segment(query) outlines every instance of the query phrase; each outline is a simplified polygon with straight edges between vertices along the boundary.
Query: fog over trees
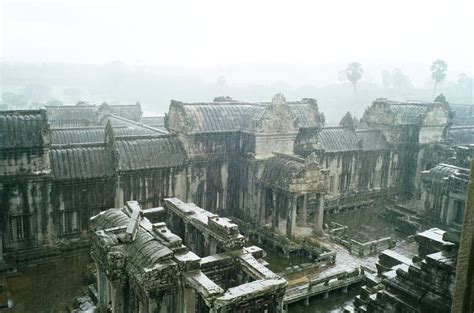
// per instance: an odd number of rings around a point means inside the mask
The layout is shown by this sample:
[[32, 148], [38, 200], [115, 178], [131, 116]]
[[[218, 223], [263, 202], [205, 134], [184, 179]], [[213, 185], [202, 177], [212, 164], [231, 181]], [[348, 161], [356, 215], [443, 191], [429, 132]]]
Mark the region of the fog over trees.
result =
[[[367, 3], [330, 1], [324, 2], [302, 1], [297, 6], [290, 2], [244, 0], [233, 3], [214, 1], [125, 1], [96, 0], [92, 10], [90, 1], [48, 0], [5, 0], [2, 4], [2, 48], [0, 52], [1, 80], [0, 84], [1, 108], [35, 108], [48, 102], [70, 104], [85, 100], [91, 103], [141, 103], [146, 115], [166, 112], [171, 99], [187, 101], [208, 101], [217, 96], [227, 96], [244, 101], [269, 101], [275, 93], [282, 92], [290, 99], [316, 98], [329, 123], [337, 124], [345, 111], [358, 117], [375, 98], [383, 97], [395, 100], [414, 100], [429, 101], [442, 92], [451, 103], [473, 103], [472, 82], [472, 20], [469, 16], [471, 1], [456, 0], [456, 5], [431, 5], [407, 0]], [[347, 65], [355, 62], [361, 65], [364, 73], [356, 79], [347, 79]], [[444, 60], [447, 70], [440, 67], [433, 72], [430, 67], [436, 60]]]
[[[437, 68], [432, 72], [428, 61], [424, 73], [420, 71], [419, 76], [426, 78], [416, 83], [399, 67], [391, 69], [381, 68], [377, 69], [369, 63], [363, 66], [365, 73], [360, 77], [350, 76], [359, 73], [360, 67], [354, 68], [354, 73], [346, 71], [344, 64], [332, 66], [328, 69], [309, 65], [307, 69], [297, 68], [293, 72], [275, 64], [273, 79], [260, 77], [260, 81], [242, 82], [240, 70], [232, 67], [222, 70], [212, 68], [196, 69], [171, 68], [129, 65], [121, 62], [113, 62], [101, 65], [60, 64], [48, 63], [21, 63], [3, 62], [2, 67], [2, 91], [1, 109], [32, 108], [55, 104], [74, 104], [80, 101], [98, 104], [104, 102], [126, 104], [140, 101], [146, 115], [166, 113], [171, 98], [186, 101], [209, 101], [218, 96], [229, 96], [234, 99], [246, 101], [269, 101], [274, 93], [282, 92], [290, 99], [299, 99], [310, 96], [317, 99], [321, 110], [325, 113], [329, 124], [337, 124], [343, 113], [349, 111], [354, 115], [360, 117], [365, 109], [375, 98], [384, 97], [395, 100], [414, 100], [429, 101], [439, 93], [443, 93], [449, 102], [473, 104], [472, 77], [467, 73], [451, 74], [450, 69]], [[305, 81], [294, 82], [291, 77], [302, 76], [306, 73], [309, 78]], [[354, 104], [354, 89], [357, 83], [357, 104]], [[255, 66], [256, 71], [265, 71], [265, 66]], [[435, 73], [438, 80], [433, 80]]]

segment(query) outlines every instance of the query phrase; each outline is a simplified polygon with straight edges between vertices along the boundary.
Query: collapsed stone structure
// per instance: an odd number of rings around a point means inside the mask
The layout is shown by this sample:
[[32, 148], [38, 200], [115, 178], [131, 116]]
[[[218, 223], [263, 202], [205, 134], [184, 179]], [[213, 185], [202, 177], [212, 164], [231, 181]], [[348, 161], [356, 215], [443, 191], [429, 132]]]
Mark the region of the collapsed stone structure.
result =
[[[99, 309], [104, 309], [110, 301], [114, 312], [280, 312], [287, 282], [269, 270], [262, 259], [263, 251], [256, 246], [243, 248], [243, 236], [238, 232], [238, 227], [227, 219], [220, 217], [194, 205], [184, 203], [177, 198], [164, 199], [164, 207], [142, 210], [136, 201], [128, 201], [124, 208], [106, 210], [91, 218], [92, 240], [92, 255], [97, 267], [99, 302]], [[176, 229], [184, 234], [181, 238], [173, 233]], [[151, 216], [157, 222], [151, 222], [146, 216]], [[207, 239], [197, 241], [198, 235]]]
[[418, 254], [411, 259], [390, 250], [386, 250], [381, 254], [377, 263], [378, 276], [368, 279], [368, 284], [362, 288], [361, 295], [357, 297], [355, 302], [356, 312], [449, 312], [452, 304], [452, 293], [456, 268], [456, 261], [459, 238], [439, 229], [435, 228], [416, 234], [415, 239], [419, 246]]

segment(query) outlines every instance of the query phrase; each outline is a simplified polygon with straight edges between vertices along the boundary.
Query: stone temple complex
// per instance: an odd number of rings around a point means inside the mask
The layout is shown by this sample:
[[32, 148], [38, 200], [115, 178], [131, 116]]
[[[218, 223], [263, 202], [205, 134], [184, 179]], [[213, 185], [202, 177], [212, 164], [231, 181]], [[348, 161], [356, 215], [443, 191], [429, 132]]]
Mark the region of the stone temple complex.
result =
[[218, 96], [211, 102], [186, 103], [172, 100], [166, 116], [144, 117], [140, 105], [98, 105], [48, 106], [41, 110], [0, 111], [0, 294], [13, 299], [21, 311], [22, 299], [15, 297], [15, 281], [26, 276], [21, 269], [85, 254], [84, 272], [89, 271], [93, 279], [76, 298], [88, 298], [88, 306], [78, 301], [62, 309], [104, 312], [108, 308], [115, 312], [288, 312], [298, 306], [314, 306], [314, 311], [331, 299], [343, 296], [351, 300], [340, 307], [347, 312], [450, 312], [467, 312], [473, 308], [473, 197], [470, 166], [474, 148], [474, 123], [463, 113], [467, 108], [449, 104], [442, 97], [432, 103], [374, 100], [359, 121], [346, 113], [338, 126], [328, 126], [315, 98], [289, 101], [280, 93], [269, 102], [249, 103]]

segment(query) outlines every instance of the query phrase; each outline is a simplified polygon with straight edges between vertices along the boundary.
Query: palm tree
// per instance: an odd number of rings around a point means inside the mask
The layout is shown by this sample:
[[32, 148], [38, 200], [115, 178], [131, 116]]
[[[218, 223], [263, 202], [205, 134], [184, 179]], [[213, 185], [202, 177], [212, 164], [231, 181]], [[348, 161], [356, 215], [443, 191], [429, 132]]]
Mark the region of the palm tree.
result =
[[353, 84], [354, 90], [354, 102], [356, 106], [357, 104], [357, 95], [356, 86], [357, 82], [361, 79], [363, 73], [363, 69], [360, 63], [354, 62], [347, 66], [346, 72], [346, 76], [349, 81]]
[[433, 91], [432, 98], [434, 98], [437, 86], [446, 76], [447, 69], [447, 65], [445, 61], [441, 60], [436, 60], [431, 66], [431, 75], [433, 80], [435, 81]]

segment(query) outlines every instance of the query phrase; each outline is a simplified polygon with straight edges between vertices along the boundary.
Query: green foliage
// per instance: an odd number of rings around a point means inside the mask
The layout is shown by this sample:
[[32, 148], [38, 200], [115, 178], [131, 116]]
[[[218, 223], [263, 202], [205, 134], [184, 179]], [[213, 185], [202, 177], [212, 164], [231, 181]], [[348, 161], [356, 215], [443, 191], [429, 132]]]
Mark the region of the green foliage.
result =
[[445, 61], [441, 60], [436, 60], [431, 66], [431, 70], [432, 74], [431, 75], [433, 80], [437, 83], [441, 82], [446, 76], [447, 74], [447, 65]]
[[432, 78], [435, 82], [433, 89], [432, 98], [433, 98], [436, 92], [436, 88], [439, 83], [446, 77], [447, 73], [447, 65], [445, 61], [441, 60], [436, 60], [431, 66], [431, 74]]
[[355, 86], [357, 83], [362, 77], [362, 75], [364, 72], [361, 64], [356, 62], [353, 62], [348, 65], [346, 69], [346, 76], [349, 81]]

